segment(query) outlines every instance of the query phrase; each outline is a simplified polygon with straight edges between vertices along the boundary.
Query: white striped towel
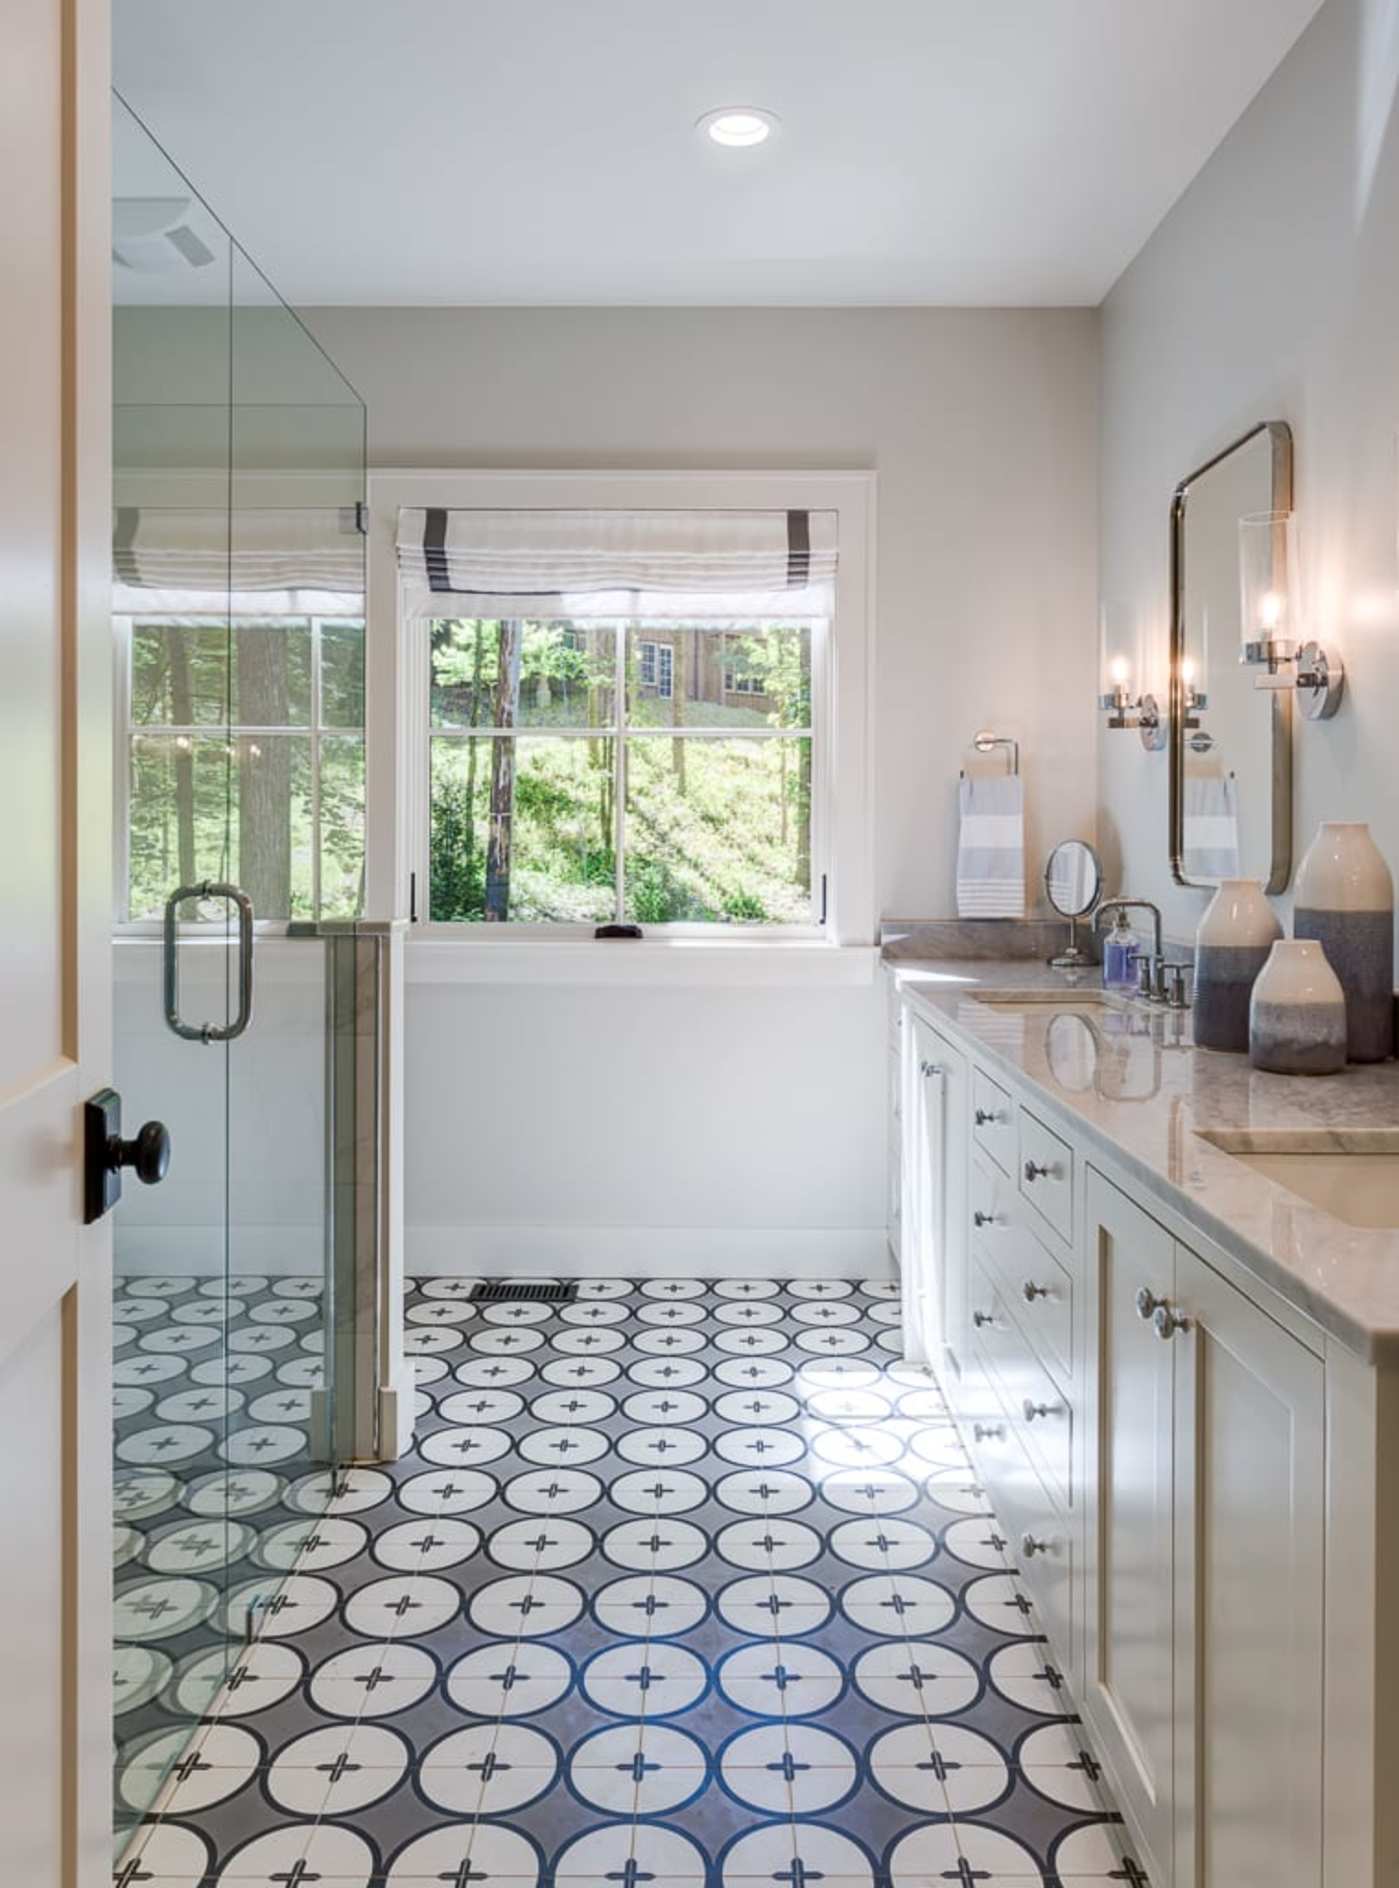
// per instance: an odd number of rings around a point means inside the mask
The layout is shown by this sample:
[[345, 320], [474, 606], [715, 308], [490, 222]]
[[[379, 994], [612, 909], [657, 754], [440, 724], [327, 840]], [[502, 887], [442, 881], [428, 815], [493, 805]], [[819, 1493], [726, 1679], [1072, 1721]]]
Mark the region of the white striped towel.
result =
[[1199, 881], [1239, 876], [1238, 788], [1232, 775], [1187, 772], [1184, 784], [1183, 821], [1183, 865], [1186, 875]]
[[963, 918], [1022, 917], [1026, 916], [1024, 850], [1023, 781], [1019, 775], [963, 776], [960, 788], [960, 829], [956, 887], [958, 915]]

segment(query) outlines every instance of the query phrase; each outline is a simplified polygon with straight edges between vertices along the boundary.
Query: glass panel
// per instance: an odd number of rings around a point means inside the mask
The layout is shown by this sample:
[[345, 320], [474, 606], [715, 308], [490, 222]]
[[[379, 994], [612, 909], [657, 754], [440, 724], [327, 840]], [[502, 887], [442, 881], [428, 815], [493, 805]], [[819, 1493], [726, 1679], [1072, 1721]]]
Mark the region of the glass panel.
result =
[[640, 727], [743, 728], [807, 729], [811, 711], [811, 626], [761, 626], [740, 630], [655, 624], [635, 627], [628, 631], [627, 686], [629, 724]]
[[445, 728], [514, 727], [585, 729], [611, 724], [615, 694], [615, 633], [612, 629], [559, 622], [481, 619], [442, 619], [431, 624], [430, 712], [432, 725]]
[[431, 740], [431, 917], [435, 920], [598, 923], [611, 920], [615, 911], [615, 738], [438, 737]]
[[320, 908], [323, 918], [353, 918], [363, 910], [365, 847], [365, 746], [362, 737], [322, 736], [320, 743]]
[[321, 720], [326, 727], [362, 729], [364, 725], [365, 688], [364, 679], [364, 624], [362, 619], [326, 619], [320, 625]]
[[636, 923], [713, 922], [743, 924], [811, 922], [811, 743], [808, 738], [722, 739], [637, 736], [627, 742], [625, 917]]

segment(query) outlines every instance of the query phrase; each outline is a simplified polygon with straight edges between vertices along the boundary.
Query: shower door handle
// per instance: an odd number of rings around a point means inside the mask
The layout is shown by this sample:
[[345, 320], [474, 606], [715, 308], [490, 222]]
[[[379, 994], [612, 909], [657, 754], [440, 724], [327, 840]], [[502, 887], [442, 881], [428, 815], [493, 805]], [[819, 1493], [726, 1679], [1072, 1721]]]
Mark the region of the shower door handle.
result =
[[[164, 1005], [166, 1025], [181, 1039], [208, 1043], [232, 1040], [244, 1033], [251, 1019], [253, 992], [254, 915], [252, 901], [241, 888], [229, 882], [205, 881], [178, 887], [166, 901], [164, 912]], [[179, 1013], [179, 985], [177, 915], [180, 905], [189, 899], [224, 898], [238, 908], [238, 1010], [232, 1022], [221, 1025], [210, 1022], [194, 1024], [183, 1021]]]

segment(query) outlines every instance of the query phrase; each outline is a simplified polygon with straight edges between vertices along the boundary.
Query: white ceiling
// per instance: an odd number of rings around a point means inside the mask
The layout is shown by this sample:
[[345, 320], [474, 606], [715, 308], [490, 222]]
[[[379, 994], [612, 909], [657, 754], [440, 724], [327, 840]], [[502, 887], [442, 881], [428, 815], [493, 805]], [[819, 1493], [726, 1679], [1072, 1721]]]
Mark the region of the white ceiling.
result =
[[[242, 243], [292, 302], [311, 304], [1096, 304], [1294, 42], [1321, 0], [393, 0], [116, 0], [116, 83]], [[700, 113], [726, 103], [758, 103], [781, 116], [781, 135], [757, 151], [719, 151], [692, 129]]]

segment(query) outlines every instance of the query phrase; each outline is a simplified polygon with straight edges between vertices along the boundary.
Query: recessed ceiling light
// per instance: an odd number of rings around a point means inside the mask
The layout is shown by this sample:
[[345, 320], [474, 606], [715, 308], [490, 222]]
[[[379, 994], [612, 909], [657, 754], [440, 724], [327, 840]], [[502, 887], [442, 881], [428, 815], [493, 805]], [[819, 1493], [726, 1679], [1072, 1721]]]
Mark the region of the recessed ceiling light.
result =
[[778, 120], [772, 112], [760, 108], [731, 106], [716, 109], [705, 114], [698, 120], [698, 126], [714, 143], [731, 148], [741, 148], [759, 145], [768, 140], [777, 128]]

